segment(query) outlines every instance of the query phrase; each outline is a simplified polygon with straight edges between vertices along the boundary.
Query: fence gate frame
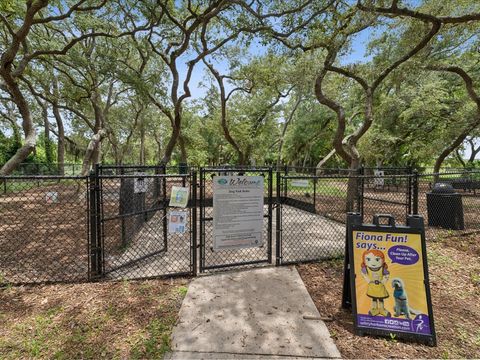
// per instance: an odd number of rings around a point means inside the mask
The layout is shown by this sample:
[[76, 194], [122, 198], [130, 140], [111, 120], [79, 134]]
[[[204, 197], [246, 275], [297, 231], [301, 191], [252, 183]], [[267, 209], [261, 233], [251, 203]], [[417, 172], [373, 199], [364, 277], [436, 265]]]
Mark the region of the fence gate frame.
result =
[[[168, 179], [181, 179], [181, 185], [190, 187], [188, 204], [185, 209], [190, 215], [189, 246], [189, 271], [182, 271], [174, 273], [169, 272], [152, 276], [144, 276], [138, 277], [144, 279], [153, 277], [174, 276], [196, 276], [197, 270], [197, 172], [193, 171], [180, 174], [167, 174], [167, 168], [163, 165], [148, 166], [136, 165], [123, 165], [117, 166], [96, 164], [87, 179], [88, 187], [87, 205], [88, 213], [88, 277], [89, 281], [98, 281], [106, 279], [106, 275], [125, 267], [131, 266], [150, 257], [168, 252], [168, 238], [169, 238], [167, 217], [168, 213], [170, 196], [167, 192]], [[105, 255], [106, 251], [105, 240], [105, 222], [114, 219], [122, 218], [122, 238], [125, 234], [125, 225], [123, 221], [124, 217], [135, 216], [152, 212], [161, 212], [162, 216], [159, 226], [163, 244], [162, 248], [147, 254], [133, 258], [125, 264], [106, 269]], [[145, 208], [136, 212], [122, 214], [122, 199], [118, 199], [119, 212], [118, 216], [106, 217], [104, 211], [104, 197], [103, 180], [107, 179], [142, 178], [136, 174], [124, 174], [128, 170], [153, 170], [154, 174], [144, 176], [153, 180], [153, 195], [156, 200], [153, 208]], [[110, 175], [104, 172], [109, 169]]]
[[[272, 167], [201, 167], [199, 173], [200, 181], [199, 186], [200, 190], [198, 207], [199, 209], [199, 223], [200, 227], [199, 232], [199, 272], [202, 273], [213, 270], [248, 266], [251, 265], [272, 265], [273, 252], [272, 248], [273, 244], [273, 211], [274, 207], [273, 186], [273, 171]], [[213, 252], [213, 249], [207, 249], [207, 241], [206, 224], [213, 221], [213, 216], [206, 216], [206, 208], [209, 207], [213, 208], [213, 189], [210, 197], [206, 195], [207, 175], [214, 176], [219, 174], [244, 176], [255, 175], [264, 177], [269, 176], [266, 180], [267, 190], [266, 195], [264, 189], [264, 207], [267, 206], [267, 215], [264, 211], [264, 219], [267, 218], [267, 240], [262, 247], [267, 246], [266, 257], [254, 260], [245, 261], [241, 259], [239, 261], [208, 264], [206, 255], [208, 250]], [[235, 250], [240, 258], [242, 252]], [[227, 252], [232, 250], [222, 250], [217, 253]], [[265, 224], [263, 229], [265, 232]]]

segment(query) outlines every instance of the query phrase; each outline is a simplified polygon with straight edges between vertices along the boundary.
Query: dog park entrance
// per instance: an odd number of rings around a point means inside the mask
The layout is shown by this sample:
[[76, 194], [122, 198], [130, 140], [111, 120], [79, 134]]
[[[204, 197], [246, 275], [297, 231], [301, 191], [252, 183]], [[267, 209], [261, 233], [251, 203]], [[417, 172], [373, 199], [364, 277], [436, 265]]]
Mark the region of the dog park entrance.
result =
[[[0, 178], [0, 282], [15, 283], [73, 282], [143, 278], [179, 275], [193, 275], [230, 268], [291, 264], [340, 257], [344, 251], [346, 211], [350, 209], [362, 214], [365, 223], [375, 214], [392, 214], [399, 224], [404, 223], [407, 214], [420, 214], [425, 218], [427, 239], [480, 231], [478, 212], [480, 208], [480, 171], [447, 172], [439, 174], [419, 174], [407, 169], [363, 169], [358, 170], [326, 169], [319, 173], [316, 169], [285, 167], [247, 167], [169, 168], [162, 166], [120, 166], [98, 165], [90, 176], [16, 175]], [[233, 177], [254, 179], [261, 187], [256, 190], [255, 236], [250, 236], [258, 245], [233, 248], [218, 243], [219, 239], [228, 240], [229, 231], [238, 235], [243, 229], [228, 226], [229, 212], [235, 211], [221, 192], [217, 192], [222, 203], [223, 228], [215, 225], [214, 179], [229, 179]], [[435, 185], [439, 182], [450, 184], [452, 193], [437, 192]], [[186, 197], [179, 196], [181, 190]]]

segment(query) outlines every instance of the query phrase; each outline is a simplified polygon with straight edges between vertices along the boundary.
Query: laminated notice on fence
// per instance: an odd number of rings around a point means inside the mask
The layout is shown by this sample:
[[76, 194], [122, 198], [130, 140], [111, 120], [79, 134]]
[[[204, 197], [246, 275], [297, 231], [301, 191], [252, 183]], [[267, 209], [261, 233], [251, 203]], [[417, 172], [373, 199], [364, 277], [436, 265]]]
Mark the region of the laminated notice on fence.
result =
[[385, 184], [385, 180], [384, 178], [385, 174], [383, 170], [374, 170], [374, 186], [377, 187], [383, 187]]
[[147, 174], [139, 172], [135, 172], [134, 175], [139, 177], [134, 178], [134, 193], [143, 193], [147, 192], [149, 184], [151, 179], [148, 179], [144, 177]]
[[172, 186], [170, 199], [169, 206], [172, 207], [181, 207], [185, 208], [187, 206], [189, 197], [189, 189], [188, 187], [184, 187]]
[[47, 192], [45, 197], [46, 203], [50, 204], [51, 203], [57, 203], [58, 201], [58, 192]]
[[296, 180], [292, 180], [291, 185], [294, 187], [298, 187], [305, 188], [309, 187], [309, 183], [308, 179], [294, 179]]
[[169, 212], [168, 221], [168, 230], [169, 234], [173, 234], [178, 233], [182, 234], [185, 233], [186, 229], [186, 224], [188, 213], [185, 211], [171, 211]]
[[214, 242], [213, 246], [214, 250], [247, 248], [250, 247], [258, 247], [263, 245], [264, 199], [264, 178], [261, 176], [215, 176], [213, 179], [213, 228]]

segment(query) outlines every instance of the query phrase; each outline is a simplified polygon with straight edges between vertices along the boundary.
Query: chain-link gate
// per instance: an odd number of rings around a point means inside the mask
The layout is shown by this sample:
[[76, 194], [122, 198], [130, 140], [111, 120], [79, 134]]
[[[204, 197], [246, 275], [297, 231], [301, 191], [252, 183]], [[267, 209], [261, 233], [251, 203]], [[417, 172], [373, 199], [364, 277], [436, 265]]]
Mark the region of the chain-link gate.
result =
[[[200, 264], [200, 272], [231, 267], [251, 266], [272, 263], [272, 230], [273, 208], [273, 198], [272, 189], [273, 185], [272, 168], [200, 168]], [[264, 180], [264, 200], [263, 231], [262, 235], [265, 240], [262, 246], [239, 249], [230, 249], [214, 250], [213, 227], [213, 176], [262, 176]]]
[[[195, 264], [196, 212], [195, 206], [196, 192], [196, 174], [166, 175], [164, 166], [98, 166], [90, 181], [90, 214], [91, 218], [90, 239], [90, 270], [91, 278], [123, 279], [146, 278], [167, 275], [195, 274]], [[169, 207], [170, 195], [174, 186], [189, 189], [189, 197], [186, 209]], [[176, 209], [175, 220], [186, 224], [172, 232], [168, 222], [173, 220], [169, 213]]]
[[[340, 257], [343, 253], [345, 238], [345, 230], [344, 219], [346, 199], [348, 190], [348, 176], [317, 176], [298, 173], [277, 172], [276, 181], [277, 204], [276, 217], [276, 265], [284, 265]], [[353, 206], [359, 206], [357, 198]]]

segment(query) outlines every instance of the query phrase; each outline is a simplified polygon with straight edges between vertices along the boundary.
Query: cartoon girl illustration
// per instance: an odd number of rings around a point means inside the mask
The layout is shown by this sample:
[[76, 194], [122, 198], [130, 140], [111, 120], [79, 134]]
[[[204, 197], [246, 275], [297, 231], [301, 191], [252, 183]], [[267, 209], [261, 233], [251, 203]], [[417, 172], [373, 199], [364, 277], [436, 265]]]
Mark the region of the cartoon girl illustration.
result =
[[366, 250], [362, 256], [361, 273], [368, 285], [367, 294], [372, 300], [371, 309], [370, 307], [369, 315], [375, 316], [379, 315], [388, 317], [392, 315], [387, 311], [384, 306], [384, 299], [388, 298], [389, 294], [385, 286], [388, 281], [389, 275], [388, 267], [385, 261], [385, 256], [382, 251], [373, 249], [371, 250]]

